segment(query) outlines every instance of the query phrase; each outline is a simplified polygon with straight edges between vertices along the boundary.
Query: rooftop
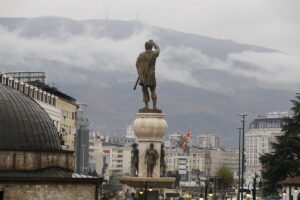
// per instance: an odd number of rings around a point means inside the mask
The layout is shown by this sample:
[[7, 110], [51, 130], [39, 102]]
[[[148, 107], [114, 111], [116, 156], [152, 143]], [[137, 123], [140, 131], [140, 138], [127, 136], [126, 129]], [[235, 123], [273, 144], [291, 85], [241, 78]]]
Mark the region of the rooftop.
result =
[[52, 121], [49, 116], [44, 110], [41, 106], [32, 99], [21, 92], [11, 87], [0, 84], [0, 150], [19, 150], [26, 151], [24, 150], [35, 151], [60, 151], [61, 147], [59, 138], [58, 133]]

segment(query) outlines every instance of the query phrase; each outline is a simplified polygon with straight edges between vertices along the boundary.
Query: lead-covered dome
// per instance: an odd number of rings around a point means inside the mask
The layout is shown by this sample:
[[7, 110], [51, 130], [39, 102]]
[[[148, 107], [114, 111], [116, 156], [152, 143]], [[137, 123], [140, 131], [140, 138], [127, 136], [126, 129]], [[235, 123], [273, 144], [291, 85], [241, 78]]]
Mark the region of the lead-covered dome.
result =
[[49, 116], [39, 104], [32, 99], [21, 92], [11, 87], [0, 84], [0, 150], [16, 150], [43, 151], [60, 151], [61, 147], [59, 138], [58, 133], [52, 121]]

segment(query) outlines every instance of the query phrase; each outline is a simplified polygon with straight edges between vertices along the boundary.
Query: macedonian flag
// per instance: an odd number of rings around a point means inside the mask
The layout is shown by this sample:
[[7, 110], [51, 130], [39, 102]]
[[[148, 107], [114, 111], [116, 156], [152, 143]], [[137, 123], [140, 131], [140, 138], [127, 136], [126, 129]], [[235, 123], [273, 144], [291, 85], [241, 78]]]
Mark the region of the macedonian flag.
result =
[[183, 144], [182, 142], [182, 147], [181, 148], [184, 153], [188, 145], [188, 142], [190, 138], [191, 132], [189, 128], [188, 131], [185, 136], [184, 139]]

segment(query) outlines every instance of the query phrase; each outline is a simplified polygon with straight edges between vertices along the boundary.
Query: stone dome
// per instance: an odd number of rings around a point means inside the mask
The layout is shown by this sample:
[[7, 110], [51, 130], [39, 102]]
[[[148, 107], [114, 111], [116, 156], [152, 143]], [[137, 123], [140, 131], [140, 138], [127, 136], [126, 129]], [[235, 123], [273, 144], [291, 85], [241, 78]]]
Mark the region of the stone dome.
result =
[[52, 121], [49, 116], [39, 104], [32, 99], [16, 89], [0, 84], [0, 150], [15, 151], [61, 151], [61, 146], [58, 133]]

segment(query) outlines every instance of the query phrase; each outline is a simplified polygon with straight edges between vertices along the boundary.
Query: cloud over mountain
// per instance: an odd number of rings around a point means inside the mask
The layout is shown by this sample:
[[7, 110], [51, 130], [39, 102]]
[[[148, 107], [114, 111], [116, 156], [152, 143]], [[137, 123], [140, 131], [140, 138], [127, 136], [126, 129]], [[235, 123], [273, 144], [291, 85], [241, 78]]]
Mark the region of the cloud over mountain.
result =
[[[136, 76], [135, 61], [139, 52], [143, 51], [143, 43], [150, 38], [158, 41], [161, 46], [161, 54], [157, 61], [157, 73], [159, 98], [160, 104], [170, 115], [170, 132], [181, 131], [186, 124], [197, 119], [205, 121], [210, 118], [210, 123], [193, 122], [200, 125], [195, 127], [198, 132], [213, 132], [223, 135], [235, 130], [236, 118], [235, 114], [240, 111], [246, 111], [255, 115], [271, 111], [288, 109], [288, 101], [294, 93], [293, 89], [300, 87], [300, 79], [298, 78], [300, 61], [297, 57], [266, 48], [256, 46], [240, 44], [231, 41], [214, 39], [207, 37], [173, 31], [160, 28], [134, 21], [118, 21], [92, 20], [78, 21], [55, 17], [31, 18], [0, 18], [0, 71], [46, 71], [48, 75], [48, 82], [54, 82], [63, 90], [73, 95], [78, 99], [89, 104], [91, 117], [95, 127], [106, 133], [121, 134], [127, 124], [131, 122], [138, 105], [142, 105], [139, 94], [131, 92]], [[266, 105], [262, 108], [256, 104], [273, 99], [274, 94], [278, 95], [273, 105]], [[214, 127], [217, 122], [223, 125]]]

